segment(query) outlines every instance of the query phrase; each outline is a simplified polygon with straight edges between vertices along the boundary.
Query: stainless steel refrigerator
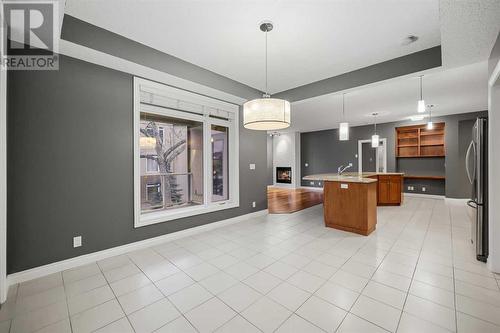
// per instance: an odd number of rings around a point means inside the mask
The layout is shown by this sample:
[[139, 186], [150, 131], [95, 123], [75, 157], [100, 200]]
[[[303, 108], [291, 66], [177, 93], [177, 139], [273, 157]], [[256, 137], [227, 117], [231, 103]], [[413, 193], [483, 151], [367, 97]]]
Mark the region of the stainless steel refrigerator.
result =
[[488, 181], [488, 161], [487, 152], [488, 148], [487, 119], [483, 118], [478, 118], [475, 123], [472, 130], [472, 139], [467, 151], [465, 164], [467, 175], [472, 187], [471, 198], [468, 202], [469, 207], [473, 209], [473, 220], [471, 241], [475, 244], [477, 260], [486, 262], [488, 255]]

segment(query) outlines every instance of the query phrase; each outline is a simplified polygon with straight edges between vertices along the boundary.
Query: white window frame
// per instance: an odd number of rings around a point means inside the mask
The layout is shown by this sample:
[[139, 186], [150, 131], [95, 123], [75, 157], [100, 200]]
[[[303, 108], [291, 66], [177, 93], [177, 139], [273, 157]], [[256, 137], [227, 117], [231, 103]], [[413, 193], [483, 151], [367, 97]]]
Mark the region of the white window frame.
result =
[[[134, 191], [134, 228], [178, 219], [232, 208], [239, 207], [239, 106], [237, 105], [187, 91], [140, 78], [134, 77]], [[171, 117], [203, 122], [203, 204], [198, 205], [141, 214], [140, 158], [139, 133], [141, 111]], [[229, 156], [228, 164], [229, 176], [229, 200], [211, 202], [212, 194], [212, 173], [211, 130], [211, 124], [229, 127], [228, 152]], [[152, 105], [141, 104], [140, 99], [141, 87], [156, 91], [163, 96], [179, 101], [178, 105], [190, 105], [190, 103], [202, 106], [203, 111], [199, 113]], [[227, 120], [210, 117], [210, 109], [222, 110], [231, 117]]]

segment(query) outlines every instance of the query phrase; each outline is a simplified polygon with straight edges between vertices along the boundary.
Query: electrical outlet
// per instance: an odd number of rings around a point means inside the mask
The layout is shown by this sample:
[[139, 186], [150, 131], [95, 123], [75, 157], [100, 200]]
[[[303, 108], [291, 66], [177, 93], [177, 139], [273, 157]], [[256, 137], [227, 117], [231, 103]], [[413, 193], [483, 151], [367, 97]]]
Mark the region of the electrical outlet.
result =
[[252, 203], [252, 207], [255, 208], [256, 207], [256, 203], [254, 200]]
[[73, 238], [73, 246], [74, 248], [82, 246], [82, 236], [77, 236]]
[[407, 187], [409, 191], [414, 191], [414, 186], [409, 186]]
[[251, 170], [255, 170], [256, 169], [256, 165], [252, 163], [253, 164], [249, 164], [249, 169]]
[[305, 166], [306, 167], [310, 166], [309, 165], [306, 161]]
[[310, 185], [314, 185], [314, 181], [312, 181], [311, 180]]
[[426, 192], [426, 188], [424, 185], [422, 188], [422, 192]]

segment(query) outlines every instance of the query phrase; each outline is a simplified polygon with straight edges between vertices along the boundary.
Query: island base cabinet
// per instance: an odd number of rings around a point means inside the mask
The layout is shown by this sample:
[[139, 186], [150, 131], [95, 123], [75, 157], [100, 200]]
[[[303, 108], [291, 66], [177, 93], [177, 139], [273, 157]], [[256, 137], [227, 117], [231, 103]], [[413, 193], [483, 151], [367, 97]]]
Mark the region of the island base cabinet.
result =
[[403, 198], [403, 179], [402, 175], [373, 175], [368, 178], [376, 179], [378, 180], [377, 191], [377, 204], [380, 206], [401, 205]]
[[329, 181], [324, 181], [324, 214], [325, 226], [330, 227], [363, 235], [368, 235], [375, 230], [377, 219], [377, 182], [368, 183], [364, 183]]

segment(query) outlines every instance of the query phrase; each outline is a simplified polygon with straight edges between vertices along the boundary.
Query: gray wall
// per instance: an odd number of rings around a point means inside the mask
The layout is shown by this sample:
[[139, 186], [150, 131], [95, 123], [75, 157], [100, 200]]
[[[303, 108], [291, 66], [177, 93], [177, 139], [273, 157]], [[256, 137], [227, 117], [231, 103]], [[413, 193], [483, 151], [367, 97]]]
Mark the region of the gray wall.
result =
[[[467, 198], [469, 194], [469, 187], [466, 182], [465, 173], [457, 166], [463, 164], [463, 147], [459, 146], [459, 121], [474, 119], [478, 116], [487, 116], [487, 111], [482, 111], [434, 118], [434, 122], [446, 122], [446, 132], [445, 138], [446, 150], [446, 158], [406, 159], [395, 159], [395, 127], [418, 124], [419, 123], [407, 121], [379, 124], [376, 129], [381, 138], [387, 138], [387, 163], [388, 171], [400, 171], [420, 175], [446, 175], [446, 196], [453, 198]], [[352, 171], [358, 171], [358, 160], [355, 156], [358, 149], [358, 140], [369, 139], [373, 133], [373, 126], [360, 126], [350, 128], [350, 141], [339, 141], [337, 129], [326, 130], [313, 132], [301, 133], [301, 171], [302, 177], [312, 174], [327, 172], [336, 172], [338, 166], [349, 162], [353, 163]], [[437, 184], [431, 185], [437, 191], [428, 193], [438, 193], [442, 191]], [[303, 181], [302, 186], [311, 186], [310, 182]], [[319, 186], [316, 182], [313, 186]], [[306, 162], [309, 166], [305, 167]]]
[[[60, 71], [9, 71], [8, 79], [8, 274], [84, 254], [201, 225], [267, 208], [266, 191], [267, 177], [266, 134], [258, 131], [248, 131], [240, 126], [240, 208], [186, 218], [134, 229], [133, 212], [133, 83], [131, 75], [61, 55]], [[83, 235], [83, 246], [75, 249], [71, 246], [74, 235]], [[256, 170], [249, 170], [249, 163], [256, 163]], [[252, 208], [251, 201], [256, 201], [257, 208]]]

